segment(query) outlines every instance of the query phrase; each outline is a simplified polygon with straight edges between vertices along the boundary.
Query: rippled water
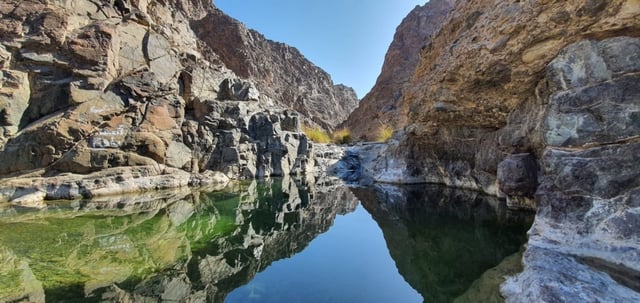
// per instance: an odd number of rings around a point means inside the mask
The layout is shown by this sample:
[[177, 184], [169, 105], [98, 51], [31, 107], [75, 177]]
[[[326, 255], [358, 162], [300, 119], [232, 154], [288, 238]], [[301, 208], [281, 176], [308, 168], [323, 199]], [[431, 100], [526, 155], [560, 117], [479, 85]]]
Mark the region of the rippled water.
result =
[[0, 213], [0, 302], [23, 300], [39, 302], [131, 302], [154, 301], [227, 302], [488, 302], [500, 302], [497, 288], [502, 275], [518, 271], [517, 253], [524, 240], [532, 216], [505, 210], [497, 200], [476, 193], [423, 185], [408, 187], [381, 186], [365, 189], [350, 189], [341, 185], [303, 186], [287, 179], [260, 183], [245, 183], [217, 192], [179, 191], [66, 203], [52, 203], [45, 212], [5, 208]]

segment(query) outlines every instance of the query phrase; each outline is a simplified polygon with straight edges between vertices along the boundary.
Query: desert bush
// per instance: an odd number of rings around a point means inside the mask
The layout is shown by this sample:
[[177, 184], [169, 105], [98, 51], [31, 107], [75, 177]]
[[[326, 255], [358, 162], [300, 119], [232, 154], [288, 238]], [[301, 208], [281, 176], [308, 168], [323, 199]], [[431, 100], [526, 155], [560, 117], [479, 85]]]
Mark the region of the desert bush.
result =
[[392, 138], [394, 130], [393, 129], [390, 125], [385, 124], [381, 124], [377, 132], [376, 142], [385, 142]]
[[327, 143], [331, 142], [331, 138], [327, 132], [322, 129], [318, 127], [303, 126], [303, 131], [308, 138], [312, 141], [318, 143]]
[[342, 128], [334, 131], [332, 135], [332, 141], [337, 144], [347, 144], [352, 142], [351, 131], [347, 128]]

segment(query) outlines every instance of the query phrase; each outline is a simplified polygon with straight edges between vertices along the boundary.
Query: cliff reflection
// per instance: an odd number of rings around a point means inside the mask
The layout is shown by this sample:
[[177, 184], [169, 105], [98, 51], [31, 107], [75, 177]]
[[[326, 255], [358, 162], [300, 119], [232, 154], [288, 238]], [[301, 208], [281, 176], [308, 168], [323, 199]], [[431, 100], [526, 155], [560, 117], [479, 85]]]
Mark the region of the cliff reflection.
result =
[[[379, 185], [369, 188], [357, 188], [351, 189], [381, 228], [391, 255], [395, 261], [400, 273], [410, 285], [422, 294], [425, 302], [488, 302], [501, 301], [498, 289], [500, 277], [491, 283], [480, 281], [474, 284], [486, 271], [498, 265], [507, 257], [517, 252], [526, 240], [526, 232], [534, 219], [531, 213], [511, 212], [497, 199], [474, 192], [424, 184], [407, 186]], [[475, 285], [481, 285], [482, 289], [475, 289]], [[511, 262], [517, 266], [518, 262]]]
[[247, 183], [215, 192], [169, 192], [51, 205], [47, 211], [27, 212], [17, 210], [5, 211], [0, 218], [0, 228], [6, 232], [0, 233], [0, 301], [17, 301], [44, 302], [75, 301], [128, 302], [153, 301], [222, 302], [227, 293], [245, 283], [275, 260], [288, 257], [302, 250], [311, 240], [331, 226], [336, 215], [354, 210], [358, 202], [347, 188], [338, 185], [311, 189], [286, 179], [261, 183]]

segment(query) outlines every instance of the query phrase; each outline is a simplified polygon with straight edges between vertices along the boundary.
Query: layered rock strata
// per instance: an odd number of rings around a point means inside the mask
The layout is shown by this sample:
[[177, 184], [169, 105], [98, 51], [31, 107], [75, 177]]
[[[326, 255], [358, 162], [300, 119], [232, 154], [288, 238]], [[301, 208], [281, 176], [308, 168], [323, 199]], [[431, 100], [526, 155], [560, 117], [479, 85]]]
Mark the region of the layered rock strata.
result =
[[[103, 191], [119, 191], [112, 186], [125, 189], [179, 186], [206, 179], [209, 171], [219, 171], [231, 178], [248, 178], [311, 173], [314, 163], [312, 146], [300, 129], [301, 121], [313, 121], [330, 128], [355, 105], [355, 96], [349, 88], [333, 85], [328, 75], [302, 57], [294, 48], [268, 41], [217, 10], [210, 1], [191, 0], [169, 1], [93, 1], [18, 1], [10, 0], [0, 3], [0, 176], [5, 177], [0, 186], [18, 190], [2, 196], [1, 201], [20, 199], [20, 189], [27, 189], [47, 198], [94, 196], [100, 187], [100, 175], [114, 176], [122, 172], [144, 184], [126, 185], [123, 179], [102, 182]], [[211, 24], [231, 23], [236, 30], [252, 33], [259, 46], [237, 45], [221, 32], [209, 31]], [[237, 53], [260, 52], [260, 61], [241, 61], [243, 68], [254, 69], [261, 64], [268, 64], [270, 74], [242, 72], [234, 62], [227, 60], [229, 51], [222, 49], [225, 43]], [[290, 72], [295, 74], [296, 83], [271, 80], [288, 78]], [[20, 185], [7, 179], [20, 176]], [[285, 62], [296, 71], [280, 68]]]
[[504, 285], [503, 292], [509, 302], [608, 301], [638, 301], [638, 288], [633, 277], [637, 277], [640, 252], [637, 224], [638, 200], [638, 113], [640, 101], [638, 70], [639, 59], [640, 5], [637, 1], [595, 1], [557, 1], [502, 2], [488, 1], [459, 1], [422, 52], [420, 62], [404, 91], [402, 103], [406, 125], [387, 146], [369, 146], [354, 149], [351, 162], [358, 163], [364, 176], [375, 181], [410, 183], [430, 182], [479, 190], [506, 198], [512, 208], [538, 209], [523, 262], [525, 271]]

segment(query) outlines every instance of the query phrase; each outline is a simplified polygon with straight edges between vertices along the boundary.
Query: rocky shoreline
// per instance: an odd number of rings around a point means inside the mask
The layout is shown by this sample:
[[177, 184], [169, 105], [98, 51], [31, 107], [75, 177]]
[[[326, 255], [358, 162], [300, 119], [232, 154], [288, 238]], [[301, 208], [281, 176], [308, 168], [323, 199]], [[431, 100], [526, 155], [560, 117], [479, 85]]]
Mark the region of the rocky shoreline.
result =
[[[90, 199], [127, 194], [136, 194], [171, 189], [188, 188], [214, 190], [224, 188], [239, 180], [237, 176], [233, 179], [218, 171], [207, 171], [200, 173], [191, 173], [181, 169], [174, 168], [164, 165], [119, 167], [106, 169], [88, 174], [65, 173], [47, 177], [44, 170], [9, 177], [0, 179], [0, 205], [25, 207], [26, 208], [45, 208], [47, 200], [67, 200]], [[309, 169], [302, 174], [285, 174], [279, 176], [294, 178], [312, 186], [317, 183], [324, 184], [327, 179], [333, 184], [341, 164], [339, 163], [345, 152], [345, 147], [329, 144], [311, 144], [313, 152]]]
[[[436, 184], [475, 190], [505, 199], [511, 209], [537, 210], [523, 259], [524, 271], [508, 279], [501, 289], [508, 302], [640, 301], [640, 287], [632, 281], [640, 274], [640, 57], [640, 3], [631, 0], [549, 1], [471, 1], [431, 0], [428, 5], [417, 7], [398, 28], [381, 76], [370, 94], [359, 105], [352, 89], [332, 83], [330, 76], [289, 46], [268, 40], [219, 11], [210, 0], [152, 1], [59, 1], [5, 0], [0, 7], [0, 205], [43, 208], [46, 200], [87, 198], [177, 188], [224, 185], [233, 180], [292, 176], [322, 183], [332, 175], [363, 186], [375, 183]], [[398, 130], [387, 144], [364, 143], [345, 148], [315, 144], [302, 132], [303, 124], [333, 130], [358, 105], [344, 125], [354, 125], [354, 135], [365, 137], [383, 122]]]

